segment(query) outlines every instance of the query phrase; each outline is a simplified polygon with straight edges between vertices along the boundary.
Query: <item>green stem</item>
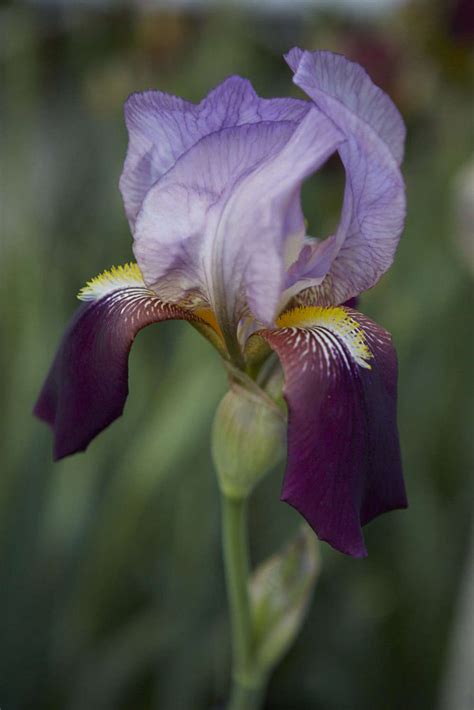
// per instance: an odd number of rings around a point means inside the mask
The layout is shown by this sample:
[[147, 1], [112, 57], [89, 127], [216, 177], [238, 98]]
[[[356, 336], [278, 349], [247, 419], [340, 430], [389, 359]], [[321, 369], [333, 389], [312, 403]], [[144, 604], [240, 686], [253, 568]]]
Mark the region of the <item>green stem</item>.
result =
[[234, 680], [228, 705], [226, 710], [258, 710], [262, 705], [264, 698], [265, 689], [263, 683], [257, 688], [246, 687]]
[[249, 575], [248, 537], [246, 513], [247, 503], [245, 499], [231, 498], [222, 494], [223, 545], [224, 559], [231, 623], [233, 660], [231, 697], [228, 706], [228, 710], [258, 710], [263, 700], [265, 680], [258, 671], [255, 661], [250, 600], [248, 587]]

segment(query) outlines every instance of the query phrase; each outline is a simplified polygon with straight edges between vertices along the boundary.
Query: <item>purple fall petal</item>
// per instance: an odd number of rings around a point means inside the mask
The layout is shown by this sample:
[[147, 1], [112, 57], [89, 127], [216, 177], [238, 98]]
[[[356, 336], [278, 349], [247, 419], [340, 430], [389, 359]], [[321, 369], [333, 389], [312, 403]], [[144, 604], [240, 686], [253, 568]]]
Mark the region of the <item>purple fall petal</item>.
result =
[[358, 557], [367, 555], [361, 526], [386, 511], [407, 506], [402, 472], [396, 418], [397, 358], [389, 334], [368, 318], [350, 309], [344, 309], [362, 327], [366, 341], [373, 356], [370, 360], [371, 370], [357, 364], [347, 344], [335, 331], [324, 327], [289, 327], [258, 332], [280, 357], [285, 375], [285, 395], [289, 412], [288, 443], [288, 458], [282, 497], [302, 514], [320, 537], [342, 552]]
[[84, 304], [79, 308], [66, 331], [33, 412], [52, 427], [54, 434], [54, 456], [55, 460], [85, 449], [93, 438], [122, 414], [128, 392], [128, 355], [135, 336], [144, 327], [152, 323], [173, 319], [199, 320], [190, 313], [178, 307], [165, 304], [145, 288], [130, 288], [114, 291], [100, 300]]
[[398, 166], [403, 156], [405, 129], [399, 112], [386, 94], [373, 84], [365, 71], [358, 65], [330, 52], [308, 52], [295, 48], [285, 57], [295, 73], [294, 82], [310, 96], [318, 108], [335, 124], [345, 137], [338, 150], [346, 172], [346, 184], [342, 215], [336, 234], [307, 251], [292, 270], [291, 293], [317, 284], [323, 274], [327, 276], [320, 289], [315, 292], [323, 303], [340, 303], [373, 286], [392, 263], [404, 223], [405, 211], [404, 183]]

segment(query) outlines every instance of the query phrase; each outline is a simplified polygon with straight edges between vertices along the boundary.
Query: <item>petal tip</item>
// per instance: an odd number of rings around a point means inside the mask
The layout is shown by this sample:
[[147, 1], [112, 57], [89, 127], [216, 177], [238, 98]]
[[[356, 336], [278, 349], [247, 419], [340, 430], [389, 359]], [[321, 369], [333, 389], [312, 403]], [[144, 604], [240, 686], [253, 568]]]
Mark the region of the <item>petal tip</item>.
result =
[[365, 67], [339, 53], [328, 50], [309, 51], [294, 48], [284, 57], [294, 73], [293, 81], [309, 95], [323, 111], [329, 114], [339, 126], [342, 115], [337, 105], [330, 106], [327, 99], [334, 99], [347, 110], [370, 126], [386, 145], [399, 167], [403, 159], [406, 129], [402, 116], [389, 95], [374, 82]]
[[338, 530], [334, 530], [331, 534], [325, 533], [318, 529], [320, 526], [314, 523], [311, 516], [307, 515], [293, 499], [292, 494], [283, 487], [280, 500], [294, 508], [306, 521], [312, 529], [319, 540], [328, 544], [337, 551], [355, 558], [364, 558], [368, 556], [367, 547], [366, 549], [361, 527], [359, 527], [358, 534], [352, 533], [349, 537], [345, 534], [340, 534]]
[[[62, 442], [55, 436], [53, 447], [52, 458], [55, 463], [69, 456], [76, 454], [85, 452], [92, 440], [93, 439], [89, 439], [86, 443], [78, 445], [67, 445], [67, 443]], [[101, 432], [97, 432], [97, 434]]]
[[283, 55], [285, 60], [292, 71], [296, 73], [299, 63], [305, 51], [296, 46], [292, 48], [287, 52]]

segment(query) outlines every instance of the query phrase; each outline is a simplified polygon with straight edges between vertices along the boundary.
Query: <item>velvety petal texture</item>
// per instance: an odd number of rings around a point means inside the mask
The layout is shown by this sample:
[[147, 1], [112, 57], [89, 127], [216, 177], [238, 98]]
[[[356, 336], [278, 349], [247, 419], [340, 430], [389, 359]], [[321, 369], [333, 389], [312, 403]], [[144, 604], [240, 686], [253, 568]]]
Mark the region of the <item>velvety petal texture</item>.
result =
[[165, 304], [145, 287], [129, 286], [108, 293], [102, 297], [84, 304], [77, 311], [64, 335], [33, 412], [52, 427], [54, 435], [54, 456], [55, 460], [86, 449], [91, 440], [122, 413], [128, 393], [128, 355], [135, 336], [144, 326], [169, 319], [199, 320], [196, 316], [178, 307]]
[[399, 168], [403, 153], [405, 130], [401, 116], [389, 97], [374, 85], [363, 68], [339, 55], [329, 52], [308, 52], [295, 48], [285, 57], [294, 72], [294, 82], [308, 94], [320, 110], [340, 129], [345, 139], [337, 148], [347, 175], [341, 219], [336, 234], [321, 242], [316, 242], [311, 249], [307, 244], [293, 267], [288, 285], [293, 296], [303, 288], [322, 285], [314, 293], [321, 303], [339, 304], [373, 286], [392, 263], [404, 223], [405, 209], [404, 183]]
[[374, 322], [350, 308], [335, 308], [299, 308], [282, 316], [279, 329], [258, 332], [280, 357], [285, 377], [284, 391], [289, 413], [288, 438], [288, 459], [282, 497], [302, 514], [320, 537], [342, 552], [358, 557], [367, 555], [361, 526], [386, 511], [407, 506], [402, 473], [396, 418], [397, 361], [390, 335]]

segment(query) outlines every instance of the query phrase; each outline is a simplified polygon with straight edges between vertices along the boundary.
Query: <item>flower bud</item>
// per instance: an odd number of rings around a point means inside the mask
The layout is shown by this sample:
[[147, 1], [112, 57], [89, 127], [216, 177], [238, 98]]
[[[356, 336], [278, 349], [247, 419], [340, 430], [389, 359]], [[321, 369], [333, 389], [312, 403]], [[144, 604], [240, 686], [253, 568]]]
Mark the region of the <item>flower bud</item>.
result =
[[266, 472], [278, 463], [284, 453], [286, 430], [286, 420], [284, 412], [268, 397], [234, 382], [231, 388], [222, 399], [217, 410], [213, 426], [212, 441], [212, 454], [222, 492], [229, 497], [238, 498], [247, 497], [253, 488]]
[[318, 543], [312, 530], [305, 523], [296, 538], [287, 545], [281, 552], [272, 556], [253, 573], [250, 583], [250, 591], [256, 647], [256, 662], [261, 672], [265, 673], [271, 670], [288, 650], [296, 637], [304, 620], [320, 566]]

